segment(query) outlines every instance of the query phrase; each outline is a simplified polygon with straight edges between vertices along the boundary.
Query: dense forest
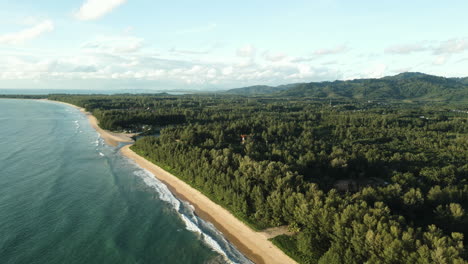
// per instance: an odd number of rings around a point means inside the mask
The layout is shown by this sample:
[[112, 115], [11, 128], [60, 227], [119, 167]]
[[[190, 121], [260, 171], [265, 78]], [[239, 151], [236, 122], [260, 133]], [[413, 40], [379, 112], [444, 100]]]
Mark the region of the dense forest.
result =
[[302, 83], [283, 85], [275, 87], [265, 86], [255, 86], [233, 89], [227, 91], [228, 94], [246, 95], [253, 95], [257, 94], [287, 97], [300, 97], [354, 99], [371, 100], [386, 99], [428, 101], [440, 101], [444, 102], [451, 101], [456, 101], [468, 103], [468, 85], [467, 78], [447, 78], [419, 73], [412, 73], [408, 72], [393, 76], [389, 76], [378, 79], [359, 79], [343, 81]]
[[468, 205], [468, 110], [466, 106], [434, 105], [409, 103], [336, 100], [332, 101], [301, 98], [243, 97], [217, 94], [176, 96], [162, 95], [117, 95], [113, 96], [51, 95], [49, 99], [67, 102], [84, 107], [98, 118], [102, 127], [111, 130], [141, 132], [146, 136], [138, 139], [132, 149], [141, 155], [170, 171], [223, 206], [252, 227], [258, 229], [286, 224], [295, 235], [275, 237], [272, 241], [300, 263], [467, 263]]

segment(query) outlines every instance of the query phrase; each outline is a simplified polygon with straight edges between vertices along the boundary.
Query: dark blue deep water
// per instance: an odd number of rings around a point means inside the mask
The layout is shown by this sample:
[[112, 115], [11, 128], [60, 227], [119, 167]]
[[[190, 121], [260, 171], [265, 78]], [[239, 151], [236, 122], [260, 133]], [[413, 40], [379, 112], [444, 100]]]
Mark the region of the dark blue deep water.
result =
[[49, 264], [58, 263], [245, 263], [249, 262], [209, 224], [195, 216], [190, 205], [175, 198], [166, 187], [150, 174], [119, 154], [118, 149], [106, 145], [89, 123], [85, 116], [76, 109], [57, 103], [42, 101], [0, 99], [0, 263], [45, 263]]

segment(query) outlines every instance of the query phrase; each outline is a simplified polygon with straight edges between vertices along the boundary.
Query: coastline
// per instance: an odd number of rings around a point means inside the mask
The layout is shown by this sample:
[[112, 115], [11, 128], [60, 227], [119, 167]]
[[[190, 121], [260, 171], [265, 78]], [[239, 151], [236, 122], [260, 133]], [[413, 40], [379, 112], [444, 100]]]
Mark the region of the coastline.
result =
[[[258, 232], [253, 230], [233, 215], [226, 209], [210, 200], [209, 198], [180, 179], [139, 155], [130, 149], [131, 144], [123, 146], [120, 150], [121, 154], [132, 160], [141, 167], [149, 171], [157, 178], [164, 183], [177, 198], [187, 201], [194, 206], [196, 214], [203, 219], [210, 222], [241, 252], [248, 258], [255, 263], [260, 264], [280, 264], [297, 263], [274, 245], [269, 239], [278, 234], [274, 231], [272, 232], [268, 230]], [[91, 125], [110, 146], [118, 146], [120, 142], [125, 143], [132, 143], [135, 141], [131, 137], [136, 134], [115, 133], [105, 130], [99, 127], [97, 119], [90, 113], [85, 111], [85, 109], [72, 104], [58, 101], [46, 100], [64, 104], [78, 109], [86, 115]]]
[[86, 115], [92, 127], [97, 131], [107, 144], [112, 146], [117, 147], [120, 142], [125, 143], [132, 143], [135, 141], [131, 138], [137, 134], [135, 133], [117, 133], [106, 130], [99, 127], [99, 123], [96, 117], [91, 114], [91, 113], [86, 111], [85, 109], [75, 105], [69, 103], [51, 100], [45, 99], [38, 99], [41, 100], [53, 102], [67, 105], [79, 110]]
[[132, 145], [127, 145], [121, 148], [121, 153], [135, 162], [141, 167], [149, 171], [167, 186], [175, 196], [188, 202], [194, 206], [196, 214], [205, 220], [210, 222], [233, 244], [246, 256], [255, 263], [259, 264], [276, 263], [280, 264], [295, 263], [292, 259], [268, 240], [271, 236], [270, 232], [256, 232], [239, 220], [227, 210], [214, 202], [200, 192], [170, 173], [160, 167], [140, 156], [129, 148]]

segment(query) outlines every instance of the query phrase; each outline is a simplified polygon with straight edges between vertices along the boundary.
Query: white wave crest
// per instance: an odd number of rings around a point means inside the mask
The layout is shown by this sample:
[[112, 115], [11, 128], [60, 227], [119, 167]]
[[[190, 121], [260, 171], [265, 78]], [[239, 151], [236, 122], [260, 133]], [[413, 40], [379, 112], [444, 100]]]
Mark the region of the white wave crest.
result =
[[[150, 172], [144, 169], [134, 171], [134, 174], [142, 179], [146, 185], [155, 189], [158, 194], [160, 199], [172, 205], [184, 223], [187, 230], [200, 235], [200, 239], [210, 248], [221, 255], [225, 259], [227, 263], [252, 263], [233, 247], [212, 224], [201, 219], [195, 215], [193, 205], [187, 202], [178, 200], [170, 191], [166, 185], [159, 180]], [[237, 260], [233, 262], [233, 258]]]
[[80, 127], [80, 125], [78, 120], [74, 120], [76, 121], [73, 121], [75, 125], [75, 132], [77, 132], [81, 133], [80, 130], [81, 132]]
[[218, 242], [211, 237], [211, 236], [204, 234], [203, 233], [203, 238], [205, 243], [215, 251], [225, 257], [225, 259], [229, 260], [230, 263], [237, 263], [232, 261], [231, 261], [224, 250], [221, 247]]
[[176, 211], [179, 211], [180, 207], [180, 201], [174, 197], [174, 196], [169, 190], [166, 185], [161, 182], [152, 174], [148, 171], [143, 169], [142, 170], [136, 171], [133, 173], [144, 180], [145, 184], [155, 189], [158, 194], [160, 199], [172, 205]]
[[186, 229], [192, 232], [196, 233], [201, 234], [203, 233], [201, 229], [194, 223], [185, 215], [184, 214], [180, 214], [181, 217], [186, 226]]
[[195, 233], [200, 234], [203, 240], [210, 248], [218, 253], [231, 263], [235, 263], [230, 260], [226, 253], [222, 248], [218, 242], [209, 235], [202, 231], [202, 230], [198, 225], [198, 218], [194, 215], [192, 215], [191, 219], [187, 216], [186, 215], [181, 213], [180, 215], [182, 219], [186, 226], [186, 229], [190, 231]]

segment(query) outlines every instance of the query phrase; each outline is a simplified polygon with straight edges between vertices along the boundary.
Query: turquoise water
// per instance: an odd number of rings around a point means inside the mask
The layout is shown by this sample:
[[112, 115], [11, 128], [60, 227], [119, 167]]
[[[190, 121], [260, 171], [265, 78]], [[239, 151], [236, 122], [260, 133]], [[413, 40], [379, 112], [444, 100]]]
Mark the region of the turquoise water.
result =
[[152, 175], [118, 153], [118, 149], [107, 146], [88, 122], [85, 116], [76, 109], [57, 103], [26, 100], [0, 100], [0, 263], [202, 263], [245, 263], [249, 262], [208, 223], [196, 217], [190, 205], [177, 199]]

